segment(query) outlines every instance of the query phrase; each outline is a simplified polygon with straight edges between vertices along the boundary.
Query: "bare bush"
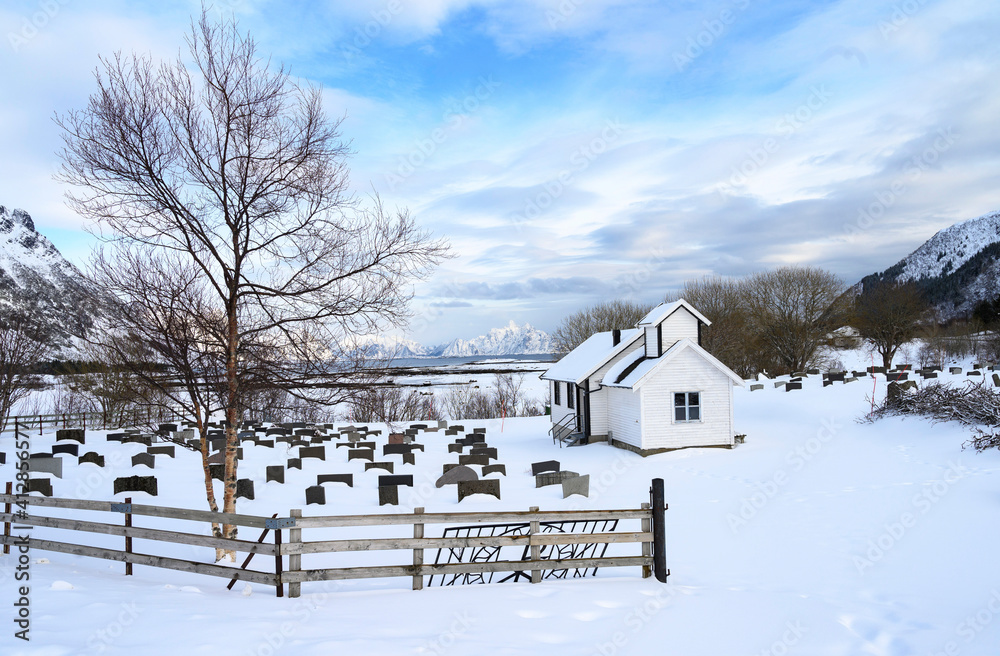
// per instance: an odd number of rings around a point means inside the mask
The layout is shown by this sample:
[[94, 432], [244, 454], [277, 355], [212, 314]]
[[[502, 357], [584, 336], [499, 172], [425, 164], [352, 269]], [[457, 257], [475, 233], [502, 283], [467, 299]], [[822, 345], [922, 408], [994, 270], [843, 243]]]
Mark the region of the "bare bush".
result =
[[6, 429], [7, 419], [16, 404], [30, 394], [32, 390], [42, 388], [42, 378], [31, 371], [48, 353], [46, 331], [40, 320], [40, 314], [30, 310], [21, 312], [7, 312], [0, 319], [0, 430]]
[[433, 395], [426, 395], [417, 390], [409, 390], [396, 386], [384, 386], [380, 387], [371, 387], [354, 396], [349, 404], [349, 420], [355, 422], [373, 422], [388, 423], [436, 419], [437, 412], [433, 408]]
[[855, 299], [850, 319], [852, 325], [858, 333], [882, 358], [882, 367], [891, 368], [893, 359], [899, 349], [917, 336], [921, 320], [925, 317], [929, 308], [917, 285], [912, 282], [901, 283], [873, 282], [866, 286]]
[[493, 388], [487, 391], [471, 385], [452, 388], [444, 398], [443, 405], [444, 412], [450, 419], [457, 420], [486, 419], [523, 416], [540, 416], [544, 411], [537, 401], [526, 397], [523, 390], [524, 380], [523, 374], [507, 374], [495, 374]]

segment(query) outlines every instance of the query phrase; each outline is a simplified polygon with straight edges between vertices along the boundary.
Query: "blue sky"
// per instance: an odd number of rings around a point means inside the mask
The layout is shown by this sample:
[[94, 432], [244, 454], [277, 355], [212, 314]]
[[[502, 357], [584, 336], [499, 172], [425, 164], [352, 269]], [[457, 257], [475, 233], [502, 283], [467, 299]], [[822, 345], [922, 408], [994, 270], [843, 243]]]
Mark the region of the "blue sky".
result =
[[[342, 133], [353, 142], [352, 185], [360, 194], [376, 189], [388, 204], [408, 207], [423, 225], [450, 240], [457, 256], [417, 289], [410, 337], [425, 343], [472, 337], [512, 319], [552, 330], [566, 313], [600, 300], [623, 296], [653, 302], [688, 279], [713, 274], [735, 276], [785, 264], [822, 265], [850, 282], [892, 265], [944, 226], [1000, 208], [1000, 83], [1000, 4], [977, 0], [660, 2], [620, 0], [361, 0], [350, 2], [217, 2], [211, 10], [235, 15], [262, 47], [296, 75], [324, 87], [328, 112], [347, 116]], [[64, 187], [52, 180], [60, 138], [51, 114], [85, 105], [98, 55], [135, 50], [174, 58], [198, 2], [6, 1], [0, 11], [0, 204], [27, 209], [40, 229], [76, 264], [85, 265], [92, 240], [63, 202]]]

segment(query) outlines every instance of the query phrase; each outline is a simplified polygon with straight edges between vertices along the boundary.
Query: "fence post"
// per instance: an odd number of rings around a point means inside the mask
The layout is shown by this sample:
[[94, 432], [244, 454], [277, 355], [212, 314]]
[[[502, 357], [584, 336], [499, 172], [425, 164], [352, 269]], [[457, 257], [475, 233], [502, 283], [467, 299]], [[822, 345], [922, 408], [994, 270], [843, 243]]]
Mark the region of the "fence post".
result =
[[[126, 535], [125, 540], [125, 551], [128, 555], [132, 553], [132, 537]], [[125, 524], [126, 528], [132, 527], [132, 516], [130, 512], [126, 512], [125, 517]], [[132, 575], [132, 563], [126, 560], [125, 567], [125, 575]], [[131, 505], [132, 501], [131, 497], [125, 497], [125, 503]]]
[[[651, 533], [651, 522], [652, 518], [651, 513], [641, 519], [641, 529], [643, 533]], [[646, 558], [650, 557], [652, 555], [651, 542], [642, 542], [642, 556]], [[642, 570], [642, 578], [648, 578], [652, 575], [651, 568], [649, 565], [643, 565]], [[652, 507], [650, 503], [642, 503], [641, 506], [643, 510], [648, 510]]]
[[664, 512], [666, 508], [664, 492], [664, 481], [660, 478], [654, 478], [650, 489], [652, 510], [652, 525], [654, 536], [653, 548], [654, 572], [656, 579], [662, 583], [666, 582], [669, 572], [666, 567], [665, 537]]
[[[295, 572], [301, 571], [301, 554], [296, 554], [289, 555], [289, 572]], [[295, 544], [301, 543], [301, 537], [302, 529], [297, 527], [290, 529], [289, 536], [289, 544]], [[288, 587], [289, 597], [294, 598], [300, 597], [301, 591], [301, 582], [290, 582]], [[297, 519], [302, 516], [302, 509], [294, 509], [290, 511], [290, 517]]]
[[275, 559], [276, 589], [276, 597], [283, 597], [283, 584], [282, 580], [283, 568], [281, 549], [282, 540], [281, 535], [281, 528], [274, 529], [276, 550]]
[[[419, 590], [423, 589], [423, 576], [422, 569], [424, 556], [424, 552], [423, 548], [413, 548], [413, 556], [414, 574], [412, 580], [412, 590]], [[424, 524], [415, 522], [413, 526], [413, 538], [418, 539], [424, 537]], [[424, 513], [424, 507], [419, 507], [414, 509], [414, 515], [420, 515]]]
[[[3, 554], [10, 554], [10, 546], [6, 541], [9, 537], [11, 532], [11, 524], [9, 520], [4, 522], [4, 531], [3, 533], [5, 541], [3, 547]], [[13, 492], [13, 482], [7, 482], [5, 489], [7, 495], [10, 496]], [[9, 515], [13, 509], [9, 498], [5, 505], [5, 513]], [[17, 437], [15, 437], [15, 442], [17, 441]]]
[[[535, 544], [534, 537], [540, 530], [540, 524], [538, 520], [531, 520], [529, 527], [529, 539], [531, 558], [534, 562], [540, 560], [540, 545]], [[539, 583], [541, 580], [541, 570], [537, 569], [531, 569], [531, 583]], [[530, 507], [529, 512], [538, 512], [540, 507]]]

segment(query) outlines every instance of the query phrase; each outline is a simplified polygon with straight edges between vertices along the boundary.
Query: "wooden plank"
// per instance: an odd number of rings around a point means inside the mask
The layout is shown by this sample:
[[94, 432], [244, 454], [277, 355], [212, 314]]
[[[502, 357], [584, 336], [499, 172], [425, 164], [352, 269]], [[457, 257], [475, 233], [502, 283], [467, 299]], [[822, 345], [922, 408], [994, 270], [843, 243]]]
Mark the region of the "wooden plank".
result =
[[[536, 537], [540, 528], [540, 521], [533, 519], [529, 525], [529, 540], [532, 545], [530, 549], [531, 555], [531, 559], [536, 562], [541, 560], [540, 546], [537, 542]], [[541, 582], [542, 571], [537, 568], [533, 568], [530, 574], [530, 580], [533, 585]], [[539, 507], [532, 507], [528, 510], [536, 514], [539, 510]]]
[[[274, 574], [249, 570], [244, 570], [184, 560], [138, 553], [128, 554], [122, 551], [29, 538], [29, 547], [33, 550], [50, 551], [123, 562], [130, 562], [143, 565], [207, 575], [230, 579], [235, 578], [270, 585], [276, 585], [276, 578]], [[9, 537], [4, 542], [12, 541]]]
[[[132, 514], [166, 518], [238, 525], [262, 529], [266, 527], [266, 518], [257, 516], [228, 513], [217, 513], [209, 511], [193, 510], [138, 504], [132, 504]], [[112, 502], [55, 498], [56, 497], [26, 497], [30, 505], [59, 508], [113, 512], [111, 506]], [[0, 502], [3, 502], [8, 495], [0, 495]]]
[[[641, 520], [641, 527], [643, 532], [651, 534], [651, 512], [649, 516]], [[652, 557], [652, 545], [645, 541], [643, 541], [642, 548], [642, 555], [645, 557]], [[648, 578], [652, 576], [651, 567], [645, 566], [642, 569], [642, 578]], [[645, 510], [650, 508], [650, 503], [643, 503], [641, 507]]]
[[[289, 556], [289, 571], [301, 571], [301, 555], [296, 554]], [[301, 544], [302, 535], [302, 530], [298, 528], [293, 528], [289, 530], [289, 540], [291, 544]], [[301, 596], [301, 583], [297, 582], [293, 582], [289, 584], [289, 598], [296, 598]], [[302, 509], [292, 509], [289, 516], [293, 518], [298, 518], [302, 516]], [[281, 552], [285, 552], [284, 545]]]
[[[535, 513], [528, 511], [518, 511], [487, 513], [427, 513], [421, 516], [421, 522], [425, 524], [466, 524], [487, 523], [491, 524], [512, 523], [527, 523], [536, 518], [541, 522], [557, 522], [641, 519], [650, 513], [640, 509], [623, 509], [619, 510], [556, 511], [546, 511]], [[295, 523], [299, 528], [313, 528], [413, 524], [413, 514], [377, 514], [375, 515], [358, 515], [303, 517]]]
[[513, 536], [446, 538], [392, 538], [319, 541], [283, 544], [282, 549], [284, 555], [321, 553], [389, 550], [467, 548], [540, 545], [627, 543], [652, 542], [654, 536], [650, 533], [636, 532], [624, 532], [620, 533], [542, 533], [532, 536], [527, 535]]
[[[420, 567], [419, 573], [424, 576], [469, 573], [481, 573], [507, 571], [526, 571], [532, 568], [542, 570], [581, 569], [603, 567], [616, 567], [647, 566], [652, 563], [652, 559], [639, 556], [583, 559], [506, 561], [492, 562], [435, 564], [425, 564]], [[397, 566], [363, 567], [305, 570], [293, 573], [285, 572], [284, 581], [304, 582], [309, 581], [375, 578], [408, 577], [416, 574], [415, 567], [411, 565]]]
[[[259, 544], [251, 541], [237, 540], [157, 529], [131, 527], [78, 520], [37, 516], [30, 515], [24, 518], [18, 518], [17, 521], [29, 525], [80, 531], [172, 543], [176, 543], [215, 548], [231, 549], [239, 552], [260, 553], [264, 555], [274, 555], [274, 546], [270, 544]], [[0, 519], [13, 518], [13, 515], [2, 514]]]

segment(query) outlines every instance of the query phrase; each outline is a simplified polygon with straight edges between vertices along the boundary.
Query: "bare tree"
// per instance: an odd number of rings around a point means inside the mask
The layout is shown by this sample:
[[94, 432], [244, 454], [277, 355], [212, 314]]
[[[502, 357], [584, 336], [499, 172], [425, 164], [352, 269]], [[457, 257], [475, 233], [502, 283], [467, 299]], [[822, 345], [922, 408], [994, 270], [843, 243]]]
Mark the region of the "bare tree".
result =
[[558, 353], [567, 353], [596, 333], [619, 329], [632, 329], [651, 310], [653, 306], [626, 300], [613, 300], [588, 307], [564, 318], [560, 325], [552, 334], [552, 343], [554, 351]]
[[33, 372], [33, 368], [48, 354], [46, 332], [38, 318], [38, 314], [30, 309], [9, 311], [0, 316], [0, 430], [6, 430], [8, 417], [16, 404], [41, 385], [41, 378]]
[[847, 310], [843, 281], [833, 273], [815, 267], [783, 267], [775, 270], [760, 272], [749, 276], [745, 281], [750, 321], [753, 325], [753, 331], [763, 340], [763, 344], [782, 369], [793, 372], [801, 371], [816, 362], [818, 352], [830, 333], [846, 324]]
[[[102, 59], [88, 107], [56, 118], [64, 133], [62, 180], [77, 187], [68, 197], [73, 209], [100, 224], [106, 248], [94, 261], [94, 276], [102, 288], [133, 308], [128, 325], [157, 361], [167, 363], [184, 394], [169, 391], [174, 383], [161, 380], [158, 388], [202, 423], [216, 406], [225, 413], [226, 435], [223, 512], [235, 511], [237, 427], [249, 395], [273, 386], [297, 398], [334, 404], [349, 393], [336, 384], [364, 371], [364, 362], [353, 354], [351, 338], [406, 320], [412, 280], [426, 276], [446, 253], [446, 246], [419, 229], [406, 211], [388, 212], [376, 196], [368, 207], [347, 194], [347, 144], [339, 138], [340, 120], [332, 120], [322, 110], [321, 89], [297, 84], [282, 67], [275, 71], [259, 54], [255, 42], [232, 22], [212, 23], [204, 10], [187, 40], [194, 67], [189, 70], [181, 60], [154, 64], [150, 57], [136, 54]], [[215, 510], [211, 481], [205, 480], [209, 504]], [[223, 536], [236, 537], [236, 526], [224, 525]]]
[[863, 339], [867, 341], [882, 358], [882, 365], [888, 369], [892, 366], [892, 361], [899, 348], [912, 340], [917, 336], [921, 320], [927, 314], [928, 306], [916, 284], [912, 282], [900, 283], [876, 282], [865, 286], [855, 298], [850, 320], [852, 325]]
[[122, 335], [106, 334], [97, 336], [84, 344], [81, 354], [85, 361], [82, 373], [73, 377], [73, 390], [87, 402], [89, 409], [100, 412], [104, 426], [123, 426], [128, 416], [133, 415], [143, 397], [141, 388], [143, 381], [135, 372], [135, 364], [143, 361], [140, 345]]

